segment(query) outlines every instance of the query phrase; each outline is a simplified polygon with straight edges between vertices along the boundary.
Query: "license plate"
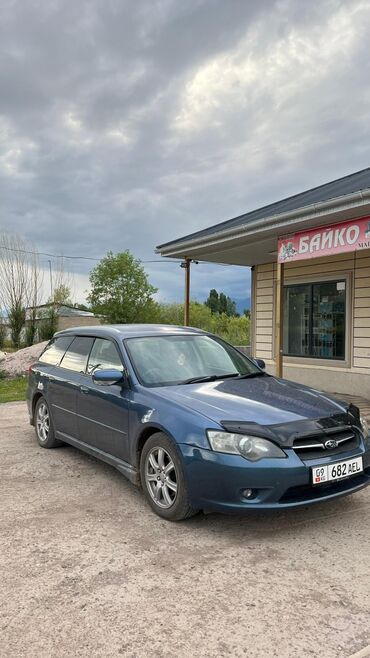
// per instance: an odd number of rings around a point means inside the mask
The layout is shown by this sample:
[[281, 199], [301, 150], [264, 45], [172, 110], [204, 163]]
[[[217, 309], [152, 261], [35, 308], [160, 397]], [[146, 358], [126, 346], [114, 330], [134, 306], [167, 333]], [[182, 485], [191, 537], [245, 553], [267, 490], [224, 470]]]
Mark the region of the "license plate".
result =
[[318, 466], [312, 468], [312, 481], [314, 485], [320, 484], [331, 481], [335, 481], [354, 476], [362, 472], [363, 472], [363, 465], [362, 456], [355, 458], [346, 460], [328, 465]]

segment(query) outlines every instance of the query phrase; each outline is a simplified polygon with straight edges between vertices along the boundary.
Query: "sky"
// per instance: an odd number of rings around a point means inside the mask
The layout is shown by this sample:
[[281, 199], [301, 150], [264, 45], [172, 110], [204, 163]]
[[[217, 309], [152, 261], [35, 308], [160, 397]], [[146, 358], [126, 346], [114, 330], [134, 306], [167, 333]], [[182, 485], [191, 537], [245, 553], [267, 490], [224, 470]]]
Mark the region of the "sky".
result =
[[[178, 265], [161, 259], [153, 253], [157, 245], [366, 167], [370, 165], [370, 3], [366, 0], [278, 0], [77, 0], [0, 0], [0, 229], [20, 234], [40, 252], [100, 258], [108, 251], [130, 250], [143, 261], [162, 260], [144, 265], [152, 283], [159, 288], [159, 299], [166, 301], [183, 299], [183, 272]], [[248, 305], [250, 276], [248, 268], [198, 264], [192, 270], [192, 298], [203, 300], [213, 286], [235, 298], [240, 309]], [[76, 259], [64, 261], [64, 267], [72, 273], [75, 300], [83, 302], [88, 286], [88, 272], [95, 261]], [[48, 256], [40, 257], [45, 271], [45, 295], [48, 289]], [[53, 269], [58, 269], [58, 258], [50, 257]]]

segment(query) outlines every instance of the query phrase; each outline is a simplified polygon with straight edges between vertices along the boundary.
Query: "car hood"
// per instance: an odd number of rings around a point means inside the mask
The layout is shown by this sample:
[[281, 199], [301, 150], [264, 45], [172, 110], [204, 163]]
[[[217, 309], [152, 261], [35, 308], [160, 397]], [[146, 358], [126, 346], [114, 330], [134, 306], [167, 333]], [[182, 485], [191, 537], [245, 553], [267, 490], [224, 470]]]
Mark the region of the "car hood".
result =
[[226, 379], [221, 381], [164, 387], [156, 389], [156, 393], [166, 399], [199, 413], [222, 426], [229, 431], [250, 432], [256, 435], [270, 436], [282, 444], [291, 444], [295, 437], [328, 430], [357, 422], [356, 409], [310, 388], [268, 375], [245, 379]]

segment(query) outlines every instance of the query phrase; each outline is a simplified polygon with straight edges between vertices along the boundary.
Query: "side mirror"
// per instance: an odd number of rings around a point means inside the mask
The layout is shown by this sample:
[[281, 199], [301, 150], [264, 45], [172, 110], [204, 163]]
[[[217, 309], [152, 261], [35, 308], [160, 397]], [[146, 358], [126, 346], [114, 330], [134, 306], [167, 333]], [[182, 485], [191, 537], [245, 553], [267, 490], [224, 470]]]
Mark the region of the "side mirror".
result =
[[126, 380], [123, 372], [116, 369], [100, 369], [102, 370], [97, 370], [93, 372], [92, 378], [94, 383], [107, 386], [115, 384], [122, 383]]
[[258, 358], [254, 359], [254, 361], [259, 368], [265, 371], [266, 365], [263, 359], [259, 359]]

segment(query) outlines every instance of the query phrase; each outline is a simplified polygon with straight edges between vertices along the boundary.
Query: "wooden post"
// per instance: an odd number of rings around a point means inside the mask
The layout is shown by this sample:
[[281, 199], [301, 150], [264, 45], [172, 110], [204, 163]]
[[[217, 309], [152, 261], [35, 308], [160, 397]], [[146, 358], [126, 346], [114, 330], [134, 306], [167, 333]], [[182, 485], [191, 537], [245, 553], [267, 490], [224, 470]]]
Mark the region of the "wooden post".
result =
[[189, 326], [189, 317], [190, 295], [190, 267], [191, 259], [186, 258], [182, 266], [185, 270], [185, 284], [184, 307], [184, 326]]
[[277, 265], [276, 290], [275, 301], [276, 301], [275, 308], [275, 347], [276, 369], [276, 377], [283, 377], [283, 338], [284, 326], [283, 328], [284, 312], [284, 264], [278, 262]]

